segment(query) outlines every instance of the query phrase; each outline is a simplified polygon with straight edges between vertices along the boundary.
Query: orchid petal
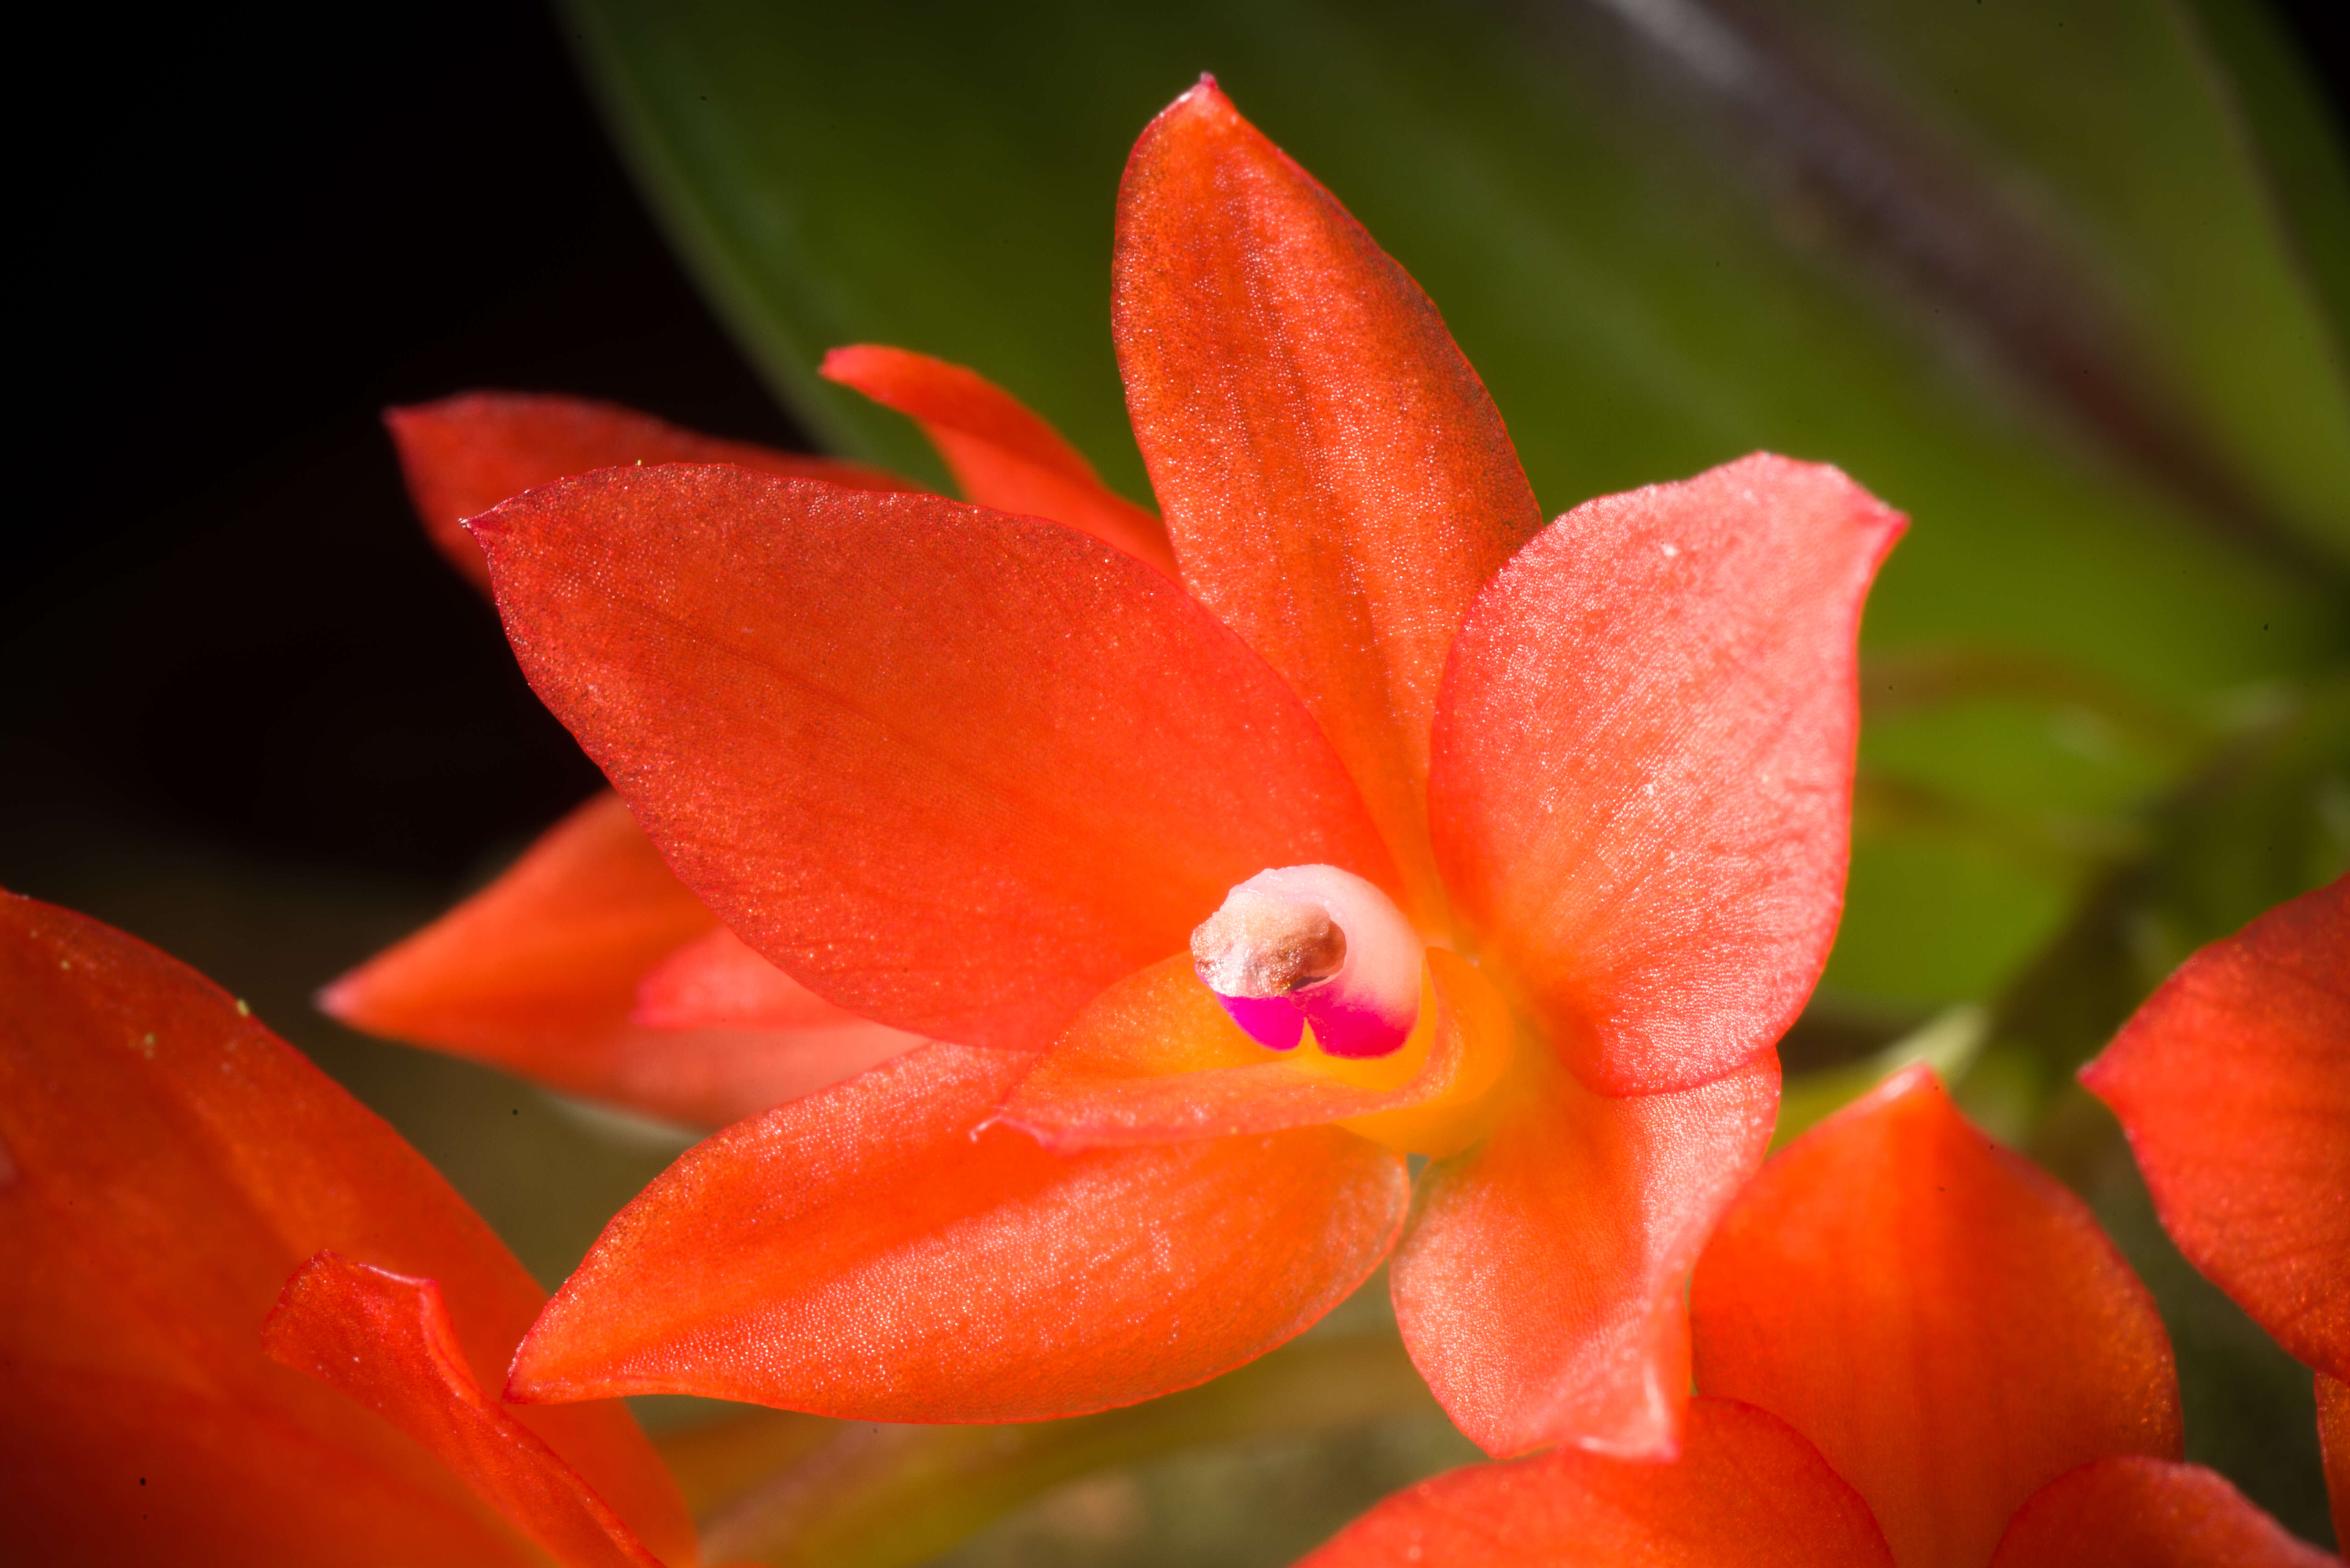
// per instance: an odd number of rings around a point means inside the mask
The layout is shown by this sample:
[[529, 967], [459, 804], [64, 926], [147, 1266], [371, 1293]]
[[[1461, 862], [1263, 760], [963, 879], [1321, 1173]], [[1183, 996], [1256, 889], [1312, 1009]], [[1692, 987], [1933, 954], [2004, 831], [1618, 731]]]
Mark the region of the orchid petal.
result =
[[608, 467], [673, 462], [720, 463], [866, 489], [915, 489], [911, 483], [867, 466], [702, 435], [642, 413], [602, 402], [554, 395], [475, 392], [385, 411], [384, 420], [399, 452], [411, 498], [433, 544], [463, 576], [487, 593], [490, 583], [481, 549], [462, 524], [508, 498], [563, 477]]
[[1108, 989], [1083, 1012], [1005, 1101], [1002, 1119], [1063, 1151], [1263, 1133], [1337, 1121], [1390, 1146], [1439, 1154], [1455, 1153], [1509, 1062], [1513, 1027], [1505, 1004], [1472, 967], [1451, 952], [1430, 950], [1419, 1029], [1394, 1057], [1364, 1064], [1306, 1052], [1274, 1054], [1245, 1034], [1199, 978], [1188, 955], [1170, 960]]
[[1190, 587], [1290, 682], [1336, 743], [1404, 871], [1409, 909], [1431, 927], [1443, 919], [1444, 899], [1430, 855], [1425, 802], [1430, 729], [1447, 649], [1477, 589], [1540, 524], [1541, 515], [1498, 412], [1424, 294], [1328, 192], [1241, 117], [1206, 79], [1155, 119], [1134, 147], [1121, 188], [1114, 265], [1113, 328], [1136, 434]]
[[1489, 1451], [1503, 1456], [1562, 1442], [1636, 1459], [1669, 1457], [1675, 1449], [1690, 1378], [1685, 1280], [1716, 1220], [1767, 1150], [1778, 1086], [1776, 1056], [1769, 1053], [1696, 1090], [1621, 1099], [1599, 1097], [1555, 1067], [1483, 1144], [1426, 1172], [1416, 1217], [1393, 1264], [1394, 1298], [1406, 1345], [1455, 1423]]
[[2338, 1567], [2342, 1559], [2296, 1539], [2218, 1473], [2205, 1467], [2131, 1455], [2094, 1459], [2057, 1478], [2026, 1501], [2009, 1524], [1990, 1561], [1990, 1568], [2317, 1568]]
[[1690, 1297], [1699, 1389], [1770, 1409], [1803, 1432], [1869, 1502], [1904, 1568], [1981, 1564], [2022, 1500], [2071, 1467], [2107, 1454], [2178, 1455], [2181, 1424], [2170, 1347], [2150, 1298], [2081, 1203], [2026, 1161], [1994, 1144], [1960, 1117], [1928, 1069], [1915, 1068], [1803, 1135], [1769, 1163], [1731, 1208], [1697, 1268]]
[[1367, 1277], [1390, 1250], [1409, 1199], [1402, 1161], [1362, 1139], [1328, 1128], [1062, 1157], [990, 1117], [1031, 1060], [1024, 1054], [934, 1044], [715, 1136], [690, 1152], [619, 1214], [516, 1354], [508, 1397], [548, 1401], [654, 1392], [691, 1393], [860, 1419], [927, 1422], [1033, 1420], [1103, 1409], [1189, 1386], [1252, 1359], [1308, 1327]]
[[1441, 1475], [1388, 1499], [1300, 1564], [1300, 1568], [1607, 1568], [1637, 1563], [1643, 1568], [1891, 1568], [1893, 1560], [1866, 1505], [1798, 1433], [1765, 1413], [1732, 1401], [1698, 1398], [1689, 1404], [1686, 1444], [1678, 1463], [1656, 1464], [1566, 1449], [1512, 1462], [1473, 1466]]
[[[418, 1154], [218, 989], [167, 957], [94, 921], [26, 899], [0, 895], [0, 987], [11, 1013], [0, 1050], [0, 1360], [9, 1366], [11, 1418], [0, 1424], [0, 1507], [11, 1541], [43, 1560], [347, 1563], [380, 1546], [382, 1561], [518, 1563], [531, 1554], [441, 1466], [357, 1405], [267, 1361], [256, 1335], [288, 1272], [322, 1248], [444, 1282], [457, 1343], [475, 1376], [500, 1366], [544, 1297], [493, 1233]], [[609, 1406], [522, 1417], [665, 1561], [684, 1565], [695, 1557], [691, 1524], [668, 1478], [625, 1410]]]
[[467, 1367], [438, 1283], [359, 1264], [325, 1251], [295, 1272], [264, 1325], [261, 1341], [272, 1359], [340, 1389], [422, 1445], [502, 1515], [567, 1568], [660, 1568], [660, 1563], [584, 1480], [536, 1435], [484, 1394]]
[[719, 1126], [839, 1080], [916, 1041], [839, 1012], [768, 965], [770, 989], [806, 996], [805, 1023], [701, 1023], [678, 1008], [649, 1023], [635, 1021], [640, 981], [723, 931], [702, 904], [675, 878], [616, 795], [598, 794], [555, 826], [490, 887], [326, 989], [318, 1000], [324, 1010], [353, 1027], [478, 1060], [560, 1090], [691, 1125]]
[[830, 351], [819, 373], [916, 421], [946, 462], [967, 501], [999, 512], [1044, 517], [1092, 535], [1174, 576], [1175, 562], [1165, 527], [1156, 515], [1109, 491], [1088, 462], [1048, 423], [999, 387], [962, 366], [894, 348], [861, 344]]
[[923, 496], [871, 494], [714, 467], [610, 470], [536, 491], [476, 520], [516, 652], [537, 690], [608, 774], [681, 877], [752, 946], [827, 999], [888, 1025], [969, 1044], [1039, 1047], [1104, 986], [1178, 950], [1234, 883], [1265, 867], [1326, 861], [1391, 886], [1394, 874], [1349, 781], [1312, 720], [1263, 662], [1165, 576], [1071, 529]]
[[1804, 1004], [1825, 964], [1842, 902], [1857, 720], [1856, 630], [1868, 582], [1903, 523], [1835, 470], [1758, 454], [1690, 480], [1590, 502], [1560, 519], [1516, 556], [1482, 593], [1453, 650], [1437, 723], [1430, 800], [1440, 861], [1467, 920], [1524, 985], [1557, 1050], [1586, 1084], [1605, 1094], [1647, 1093], [1704, 1082], [1776, 1042]]
[[2159, 988], [2081, 1077], [2120, 1117], [2163, 1224], [2184, 1254], [2297, 1357], [2338, 1379], [2350, 1379], [2350, 876], [2263, 914], [2237, 934], [2199, 950]]

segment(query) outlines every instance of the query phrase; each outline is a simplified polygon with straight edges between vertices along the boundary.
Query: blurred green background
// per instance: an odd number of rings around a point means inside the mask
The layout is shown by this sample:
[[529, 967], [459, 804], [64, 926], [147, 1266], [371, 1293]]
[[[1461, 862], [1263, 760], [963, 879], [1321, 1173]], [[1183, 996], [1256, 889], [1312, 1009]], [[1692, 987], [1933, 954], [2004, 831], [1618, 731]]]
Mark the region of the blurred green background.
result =
[[[1108, 247], [1118, 171], [1139, 128], [1202, 70], [1344, 201], [1429, 291], [1495, 396], [1547, 512], [1765, 448], [1838, 463], [1914, 520], [1869, 607], [1862, 783], [1847, 911], [1825, 984], [1787, 1046], [1792, 1123], [1929, 1042], [1973, 1112], [2087, 1194], [2157, 1292], [2178, 1346], [2190, 1449], [2307, 1536], [2327, 1539], [2305, 1377], [2168, 1248], [2111, 1125], [2069, 1074], [2186, 952], [2350, 866], [2350, 192], [2330, 9], [2182, 0], [1912, 5], [1886, 0], [1371, 0], [1137, 6], [579, 0], [421, 12], [358, 49], [313, 37], [292, 10], [142, 38], [125, 110], [81, 137], [46, 203], [83, 243], [48, 296], [62, 300], [34, 514], [67, 521], [19, 544], [8, 575], [1, 882], [112, 919], [216, 974], [402, 1127], [552, 1282], [677, 1144], [459, 1064], [355, 1040], [307, 1012], [308, 990], [484, 877], [594, 777], [515, 679], [493, 624], [415, 540], [371, 409], [482, 383], [609, 395], [720, 432], [849, 452], [943, 481], [908, 425], [813, 378], [827, 347], [882, 340], [972, 364], [1046, 413], [1129, 495], [1147, 501], [1107, 340]], [[970, 1524], [1042, 1493], [960, 1550], [958, 1563], [1283, 1563], [1388, 1488], [1468, 1453], [1409, 1390], [1319, 1424], [1245, 1399], [1160, 1443], [1085, 1438], [990, 1461], [892, 1459], [890, 1498], [956, 1495]], [[1375, 1299], [1321, 1334], [1381, 1338]]]

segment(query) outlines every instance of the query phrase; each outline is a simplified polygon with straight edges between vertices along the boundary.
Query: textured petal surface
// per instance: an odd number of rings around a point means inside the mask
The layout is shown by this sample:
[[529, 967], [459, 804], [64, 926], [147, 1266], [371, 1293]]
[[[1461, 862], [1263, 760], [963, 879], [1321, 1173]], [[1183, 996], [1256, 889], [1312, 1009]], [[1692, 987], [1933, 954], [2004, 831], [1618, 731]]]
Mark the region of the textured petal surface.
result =
[[989, 1117], [1028, 1062], [1024, 1054], [935, 1044], [716, 1136], [691, 1151], [617, 1218], [523, 1344], [509, 1384], [514, 1397], [557, 1400], [650, 1392], [694, 1393], [856, 1418], [895, 1421], [1024, 1421], [1105, 1408], [1189, 1386], [1258, 1355], [1310, 1325], [1370, 1273], [1390, 1249], [1409, 1201], [1402, 1161], [1362, 1139], [1331, 1128], [1060, 1157]]
[[411, 498], [433, 543], [461, 572], [487, 592], [489, 584], [482, 551], [461, 524], [508, 498], [560, 478], [608, 467], [678, 462], [718, 463], [869, 489], [911, 489], [910, 482], [865, 466], [703, 435], [625, 408], [566, 396], [474, 391], [425, 404], [387, 410], [383, 417], [399, 452]]
[[2350, 1385], [2319, 1374], [2315, 1379], [2317, 1418], [2331, 1514], [2338, 1543], [2350, 1543]]
[[2158, 990], [2082, 1078], [2120, 1117], [2164, 1224], [2182, 1252], [2295, 1355], [2338, 1379], [2350, 1379], [2350, 877], [2263, 914], [2241, 932], [2199, 951]]
[[2133, 1455], [2095, 1459], [2063, 1475], [2031, 1497], [2014, 1516], [1991, 1561], [1992, 1568], [2327, 1568], [2342, 1559], [2297, 1539], [2244, 1497], [2224, 1477], [2206, 1468]]
[[878, 1022], [962, 1044], [1041, 1046], [1105, 985], [1180, 950], [1232, 884], [1266, 867], [1326, 861], [1389, 886], [1394, 876], [1350, 782], [1310, 717], [1257, 657], [1164, 576], [1071, 529], [923, 496], [871, 494], [714, 467], [608, 471], [534, 492], [478, 519], [511, 638], [535, 686], [619, 786], [672, 867], [746, 941], [823, 996]]
[[547, 833], [501, 877], [442, 918], [326, 989], [320, 1005], [353, 1027], [479, 1060], [556, 1088], [691, 1125], [720, 1126], [841, 1079], [914, 1042], [821, 1003], [769, 964], [770, 989], [806, 997], [804, 1023], [691, 1019], [681, 1005], [648, 1023], [635, 1018], [640, 981], [687, 948], [702, 952], [723, 929], [671, 873], [616, 795], [595, 796]]
[[1510, 1463], [1472, 1466], [1444, 1474], [1388, 1498], [1300, 1564], [1300, 1568], [1891, 1568], [1892, 1558], [1864, 1502], [1798, 1434], [1764, 1412], [1727, 1400], [1700, 1399], [1690, 1403], [1685, 1449], [1676, 1464], [1631, 1461], [1570, 1449]]
[[1793, 1424], [1868, 1501], [1904, 1568], [1973, 1568], [1986, 1560], [2016, 1507], [2048, 1480], [2093, 1458], [2127, 1453], [2176, 1458], [2181, 1424], [2170, 1347], [2150, 1298], [2078, 1199], [1964, 1121], [1926, 1068], [1916, 1068], [1801, 1137], [1768, 1165], [1732, 1207], [1696, 1270], [1691, 1296], [1698, 1388], [1760, 1406]]
[[[340, 1395], [265, 1359], [258, 1333], [288, 1273], [319, 1249], [443, 1281], [465, 1363], [475, 1376], [496, 1374], [544, 1299], [519, 1264], [421, 1156], [215, 987], [161, 954], [91, 920], [29, 900], [0, 895], [0, 992], [8, 1006], [0, 1067], [0, 1358], [9, 1366], [10, 1418], [0, 1422], [0, 1514], [34, 1561], [504, 1564], [535, 1560], [532, 1552], [426, 1452]], [[693, 1560], [692, 1532], [672, 1486], [624, 1409], [606, 1407], [526, 1413], [524, 1417], [669, 1563]]]
[[1903, 522], [1835, 470], [1758, 454], [1690, 480], [1586, 503], [1544, 531], [1482, 593], [1453, 651], [1437, 726], [1430, 803], [1440, 861], [1465, 918], [1517, 977], [1564, 1058], [1595, 1089], [1620, 1095], [1701, 1083], [1778, 1040], [1807, 998], [1825, 961], [1842, 904], [1858, 712], [1856, 640], [1866, 588]]
[[1329, 1058], [1307, 1044], [1287, 1054], [1269, 1051], [1243, 1033], [1200, 980], [1187, 953], [1111, 987], [1080, 1015], [1007, 1100], [1002, 1117], [1051, 1147], [1067, 1150], [1265, 1132], [1361, 1117], [1380, 1134], [1401, 1129], [1414, 1152], [1451, 1153], [1509, 1064], [1513, 1026], [1504, 1003], [1471, 966], [1451, 952], [1430, 950], [1420, 1029], [1394, 1057], [1364, 1062]]
[[1206, 80], [1159, 116], [1135, 145], [1121, 188], [1114, 266], [1113, 327], [1135, 430], [1189, 586], [1292, 683], [1338, 744], [1403, 867], [1414, 913], [1432, 924], [1444, 911], [1428, 846], [1424, 803], [1430, 729], [1447, 649], [1477, 589], [1541, 524], [1539, 509], [1492, 401], [1419, 287], [1322, 187], [1240, 116]]
[[1616, 1100], [1593, 1095], [1555, 1066], [1538, 1075], [1523, 1103], [1479, 1147], [1425, 1173], [1418, 1214], [1393, 1267], [1394, 1299], [1406, 1344], [1440, 1400], [1466, 1434], [1496, 1455], [1564, 1443], [1629, 1458], [1665, 1458], [1676, 1448], [1690, 1376], [1685, 1280], [1718, 1216], [1766, 1153], [1779, 1087], [1776, 1056], [1769, 1053], [1698, 1089]]
[[262, 1329], [262, 1344], [271, 1358], [339, 1389], [416, 1440], [566, 1568], [656, 1568], [660, 1564], [586, 1482], [527, 1428], [484, 1395], [465, 1363], [438, 1284], [350, 1262], [329, 1251], [314, 1258], [292, 1277]]
[[1045, 517], [1094, 536], [1173, 576], [1176, 565], [1165, 527], [1156, 515], [1107, 490], [1090, 463], [1041, 418], [1000, 388], [966, 368], [899, 348], [862, 344], [829, 352], [820, 373], [917, 421], [950, 467], [966, 501], [997, 511]]

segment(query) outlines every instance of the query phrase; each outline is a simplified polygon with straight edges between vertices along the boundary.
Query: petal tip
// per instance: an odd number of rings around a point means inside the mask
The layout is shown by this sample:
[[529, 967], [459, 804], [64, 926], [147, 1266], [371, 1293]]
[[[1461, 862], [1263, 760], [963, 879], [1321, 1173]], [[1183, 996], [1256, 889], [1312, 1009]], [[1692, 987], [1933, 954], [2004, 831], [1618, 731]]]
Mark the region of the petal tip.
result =
[[2110, 1106], [2108, 1092], [2115, 1069], [2109, 1061], [2114, 1047], [2109, 1044], [2106, 1049], [2079, 1066], [2074, 1075], [2076, 1081], [2091, 1094]]
[[1903, 1067], [1796, 1136], [1788, 1147], [1821, 1139], [1834, 1130], [1883, 1113], [1889, 1107], [1922, 1096], [1937, 1103], [1941, 1112], [1956, 1117], [1957, 1113], [1938, 1074], [1929, 1063], [1918, 1062]]
[[862, 343], [833, 347], [827, 351], [817, 368], [817, 374], [824, 379], [861, 391], [859, 380], [878, 358], [894, 352], [885, 347]]
[[475, 423], [495, 417], [502, 406], [518, 400], [520, 395], [469, 390], [418, 403], [384, 405], [379, 418], [405, 462], [430, 462], [435, 454], [428, 449], [434, 439], [463, 433], [469, 420]]
[[[570, 1312], [584, 1282], [577, 1273], [546, 1304], [515, 1345], [499, 1396], [505, 1403], [522, 1405], [566, 1404], [660, 1390], [619, 1386], [607, 1364], [598, 1365], [592, 1353], [577, 1345], [577, 1313]], [[609, 1297], [598, 1305], [607, 1315], [612, 1310]]]
[[315, 1009], [341, 1023], [356, 1024], [356, 1015], [364, 1010], [364, 968], [349, 971], [315, 992], [311, 999]]
[[1166, 121], [1182, 115], [1201, 115], [1217, 120], [1238, 120], [1241, 117], [1212, 72], [1203, 71], [1197, 81], [1176, 99], [1157, 118], [1159, 121]]
[[534, 1353], [538, 1344], [539, 1324], [535, 1323], [516, 1346], [499, 1396], [504, 1402], [511, 1404], [532, 1404], [552, 1402], [556, 1397], [543, 1371], [525, 1365], [535, 1359]]
[[1846, 493], [1851, 519], [1862, 535], [1871, 536], [1874, 546], [1866, 562], [1872, 572], [1910, 524], [1908, 514], [1884, 502], [1836, 464], [1793, 457], [1760, 449], [1723, 465], [1719, 472], [1726, 477], [1743, 481], [1751, 476], [1781, 484], [1798, 478]]
[[316, 1010], [345, 1027], [368, 1033], [389, 1035], [397, 1033], [402, 1023], [398, 975], [386, 975], [385, 957], [395, 949], [364, 961], [317, 990], [310, 998]]
[[[486, 545], [490, 540], [503, 538], [513, 531], [514, 518], [507, 514], [520, 509], [526, 502], [530, 493], [526, 492], [522, 495], [503, 502], [484, 512], [461, 519], [457, 525], [478, 543]], [[559, 485], [576, 483], [567, 480], [556, 482]]]

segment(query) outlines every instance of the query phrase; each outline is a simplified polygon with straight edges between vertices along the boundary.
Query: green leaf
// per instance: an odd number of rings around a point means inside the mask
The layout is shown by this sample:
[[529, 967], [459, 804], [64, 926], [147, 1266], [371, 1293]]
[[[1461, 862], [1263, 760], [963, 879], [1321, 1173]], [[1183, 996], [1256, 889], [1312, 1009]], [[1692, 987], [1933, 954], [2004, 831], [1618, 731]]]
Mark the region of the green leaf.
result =
[[[2232, 690], [2308, 679], [2350, 658], [2350, 402], [2320, 306], [2215, 55], [2187, 13], [2161, 0], [1920, 8], [1823, 0], [1727, 26], [1692, 0], [1532, 8], [1269, 0], [1116, 8], [1048, 0], [983, 7], [789, 5], [734, 0], [572, 0], [584, 60], [658, 210], [781, 396], [831, 445], [938, 479], [940, 469], [904, 423], [813, 378], [823, 349], [854, 340], [892, 342], [973, 365], [1055, 420], [1129, 494], [1145, 496], [1107, 340], [1108, 258], [1117, 178], [1135, 134], [1202, 69], [1350, 207], [1429, 290], [1494, 394], [1547, 507], [1686, 474], [1760, 446], [1838, 462], [1915, 520], [1872, 601], [1865, 638], [1873, 656], [2017, 661], [2056, 673], [2050, 691], [1965, 690], [1870, 723], [1864, 757], [1893, 810], [1863, 822], [1829, 999], [1918, 1012], [1992, 992], [2054, 934], [2137, 806], [2198, 754]], [[2303, 211], [2327, 213], [2324, 182], [2302, 182]]]
[[[2047, 1095], [2069, 1088], [2073, 1073], [2103, 1045], [2146, 996], [2196, 949], [2235, 931], [2265, 910], [2350, 871], [2350, 677], [2297, 694], [2272, 692], [2248, 713], [2229, 744], [2147, 814], [2145, 847], [2098, 877], [2072, 916], [2064, 934], [2007, 989], [1993, 1008], [1993, 1040], [1981, 1063], [2020, 1064]], [[2064, 1163], [2061, 1147], [2040, 1151], [2054, 1165]]]
[[[2262, 6], [2133, 0], [2062, 0], [2055, 4], [1900, 7], [1854, 0], [1808, 0], [1794, 9], [1825, 34], [1832, 50], [1866, 67], [1870, 90], [1898, 104], [1905, 126], [1956, 162], [2005, 182], [1981, 194], [1991, 219], [2021, 230], [2042, 264], [2086, 286], [2071, 296], [2076, 310], [2102, 317], [2119, 370], [2153, 383], [2143, 394], [2177, 400], [2168, 437], [2204, 446], [2221, 480], [2245, 493], [2251, 523], [2301, 535], [2341, 559], [2350, 556], [2350, 389], [2319, 285], [2350, 211], [2339, 158], [2318, 107]], [[2055, 332], [2088, 325], [2053, 317], [2037, 325]], [[2096, 393], [2108, 401], [2130, 395], [2116, 386]], [[2257, 73], [2239, 87], [2230, 65]], [[2285, 162], [2256, 161], [2262, 144]]]

